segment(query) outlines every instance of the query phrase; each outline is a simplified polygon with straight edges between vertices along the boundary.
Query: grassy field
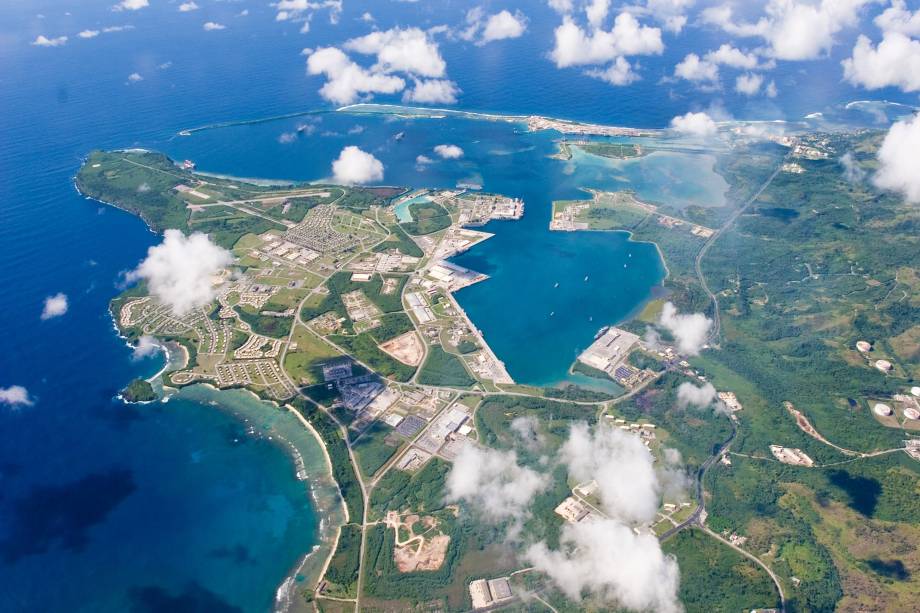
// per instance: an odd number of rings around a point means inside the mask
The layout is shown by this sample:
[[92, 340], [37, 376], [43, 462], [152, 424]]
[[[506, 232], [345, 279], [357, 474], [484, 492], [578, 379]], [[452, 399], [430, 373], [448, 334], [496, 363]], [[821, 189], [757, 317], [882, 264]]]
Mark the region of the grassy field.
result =
[[461, 359], [455, 355], [447, 353], [439, 346], [432, 346], [424, 363], [419, 374], [418, 383], [425, 385], [435, 385], [466, 388], [472, 386], [476, 381], [468, 372]]
[[297, 325], [294, 330], [292, 342], [296, 343], [296, 349], [289, 350], [284, 361], [284, 368], [293, 381], [301, 385], [310, 385], [322, 382], [321, 364], [330, 359], [342, 355], [337, 350], [317, 337], [302, 325]]
[[366, 332], [355, 336], [332, 335], [330, 339], [360, 361], [382, 376], [401, 382], [409, 381], [416, 369], [412, 366], [408, 366], [394, 359], [379, 349], [375, 340], [370, 333]]
[[423, 257], [424, 253], [405, 231], [397, 223], [387, 226], [391, 233], [388, 239], [375, 246], [373, 250], [376, 252], [383, 252], [395, 248], [403, 254], [414, 257]]
[[403, 446], [403, 440], [390, 428], [379, 421], [373, 423], [351, 447], [357, 456], [359, 468], [366, 477], [371, 477]]
[[409, 234], [416, 235], [427, 235], [444, 229], [450, 226], [451, 220], [449, 212], [440, 205], [430, 201], [422, 201], [413, 203], [408, 207], [414, 221], [402, 224], [402, 226]]

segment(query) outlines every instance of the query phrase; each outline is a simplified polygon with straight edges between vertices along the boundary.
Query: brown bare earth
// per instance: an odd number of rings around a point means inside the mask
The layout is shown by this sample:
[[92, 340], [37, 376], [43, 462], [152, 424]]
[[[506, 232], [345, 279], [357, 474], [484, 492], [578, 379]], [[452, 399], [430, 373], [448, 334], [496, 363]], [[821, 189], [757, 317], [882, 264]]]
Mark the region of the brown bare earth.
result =
[[407, 572], [433, 570], [439, 569], [444, 561], [450, 540], [449, 536], [440, 534], [429, 538], [416, 537], [403, 547], [394, 547], [394, 558], [399, 572]]
[[[387, 526], [395, 530], [394, 560], [399, 571], [406, 572], [437, 570], [443, 565], [451, 537], [437, 532], [438, 522], [435, 517], [412, 514], [401, 519], [397, 512], [389, 511], [384, 520]], [[412, 536], [414, 523], [422, 523], [424, 533]], [[410, 537], [402, 541], [400, 536], [400, 528], [404, 528]]]
[[392, 357], [407, 365], [414, 366], [418, 366], [421, 362], [423, 351], [423, 346], [417, 335], [413, 330], [379, 345], [380, 349]]

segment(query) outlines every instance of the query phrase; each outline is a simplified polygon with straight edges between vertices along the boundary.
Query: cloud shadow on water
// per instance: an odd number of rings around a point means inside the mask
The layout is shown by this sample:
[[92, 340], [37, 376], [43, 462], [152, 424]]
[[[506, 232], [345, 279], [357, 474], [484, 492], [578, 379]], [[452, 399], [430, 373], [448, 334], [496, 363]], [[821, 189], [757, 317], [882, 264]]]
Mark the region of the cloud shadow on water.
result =
[[78, 552], [84, 549], [89, 542], [88, 533], [91, 528], [100, 523], [122, 502], [135, 491], [136, 487], [131, 471], [121, 469], [114, 469], [107, 472], [91, 474], [70, 483], [40, 486], [33, 489], [25, 496], [11, 502], [8, 512], [8, 532], [0, 542], [0, 557], [11, 563], [26, 557], [46, 553], [56, 545], [66, 550]]
[[134, 588], [129, 591], [130, 609], [131, 613], [159, 613], [163, 612], [178, 613], [239, 613], [243, 610], [224, 601], [220, 596], [196, 583], [190, 583], [181, 593], [173, 594], [158, 586], [147, 586]]

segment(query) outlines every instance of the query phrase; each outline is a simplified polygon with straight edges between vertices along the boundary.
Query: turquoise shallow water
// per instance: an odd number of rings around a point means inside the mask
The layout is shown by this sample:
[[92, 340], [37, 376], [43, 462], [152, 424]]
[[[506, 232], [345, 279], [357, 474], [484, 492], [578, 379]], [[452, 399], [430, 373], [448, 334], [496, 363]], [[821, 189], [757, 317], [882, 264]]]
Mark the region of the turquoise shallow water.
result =
[[413, 221], [413, 217], [410, 209], [411, 205], [424, 202], [429, 202], [429, 199], [424, 197], [416, 197], [401, 202], [393, 208], [397, 218], [400, 223], [405, 223]]

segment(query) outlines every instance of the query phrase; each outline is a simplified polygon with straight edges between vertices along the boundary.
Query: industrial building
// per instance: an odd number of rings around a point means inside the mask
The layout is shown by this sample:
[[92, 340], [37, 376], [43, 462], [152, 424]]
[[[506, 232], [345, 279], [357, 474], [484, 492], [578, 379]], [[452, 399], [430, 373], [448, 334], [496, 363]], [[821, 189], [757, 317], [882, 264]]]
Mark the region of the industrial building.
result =
[[481, 609], [489, 607], [511, 600], [513, 597], [513, 592], [508, 577], [500, 577], [492, 580], [478, 579], [471, 582], [469, 588], [473, 609]]
[[592, 345], [578, 356], [578, 360], [588, 366], [615, 376], [617, 367], [625, 360], [633, 346], [638, 342], [639, 336], [614, 327], [609, 327], [592, 344]]

